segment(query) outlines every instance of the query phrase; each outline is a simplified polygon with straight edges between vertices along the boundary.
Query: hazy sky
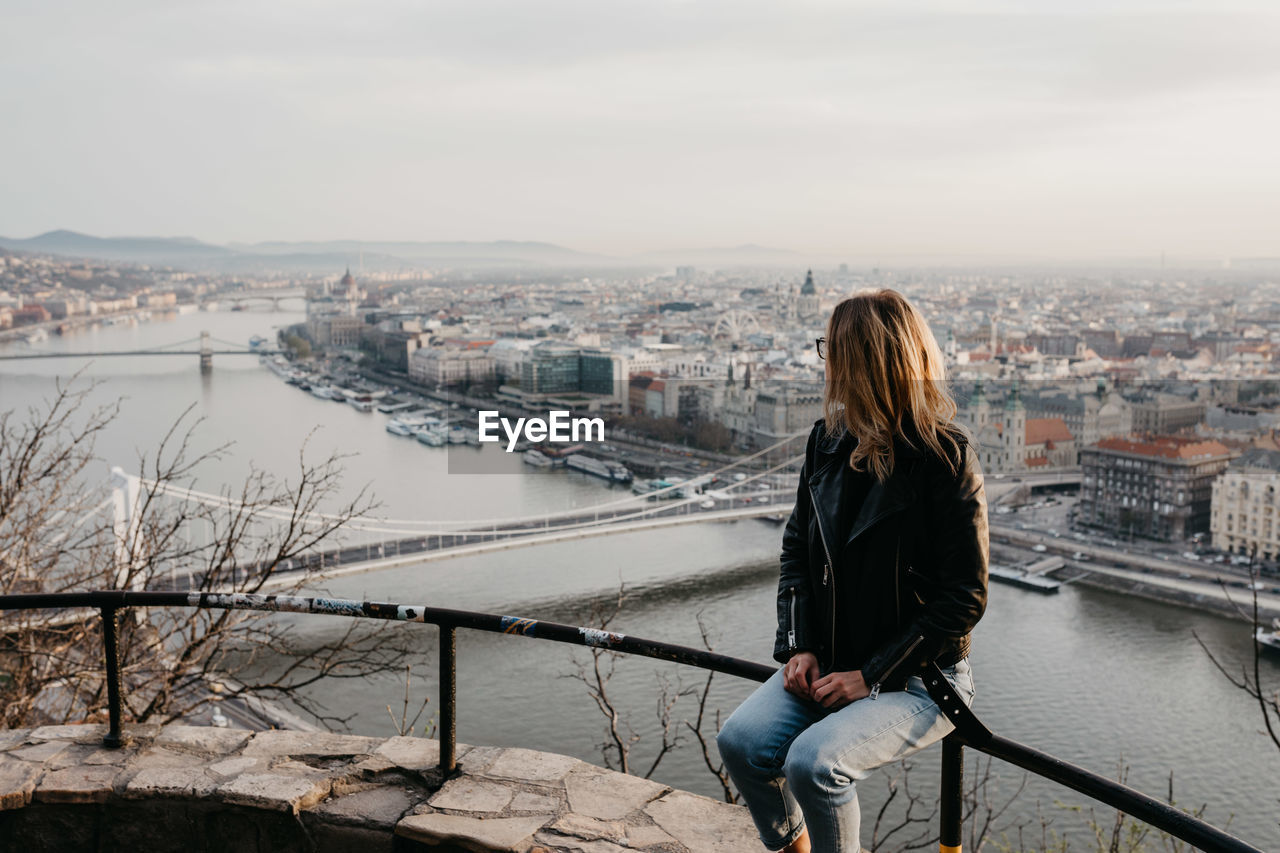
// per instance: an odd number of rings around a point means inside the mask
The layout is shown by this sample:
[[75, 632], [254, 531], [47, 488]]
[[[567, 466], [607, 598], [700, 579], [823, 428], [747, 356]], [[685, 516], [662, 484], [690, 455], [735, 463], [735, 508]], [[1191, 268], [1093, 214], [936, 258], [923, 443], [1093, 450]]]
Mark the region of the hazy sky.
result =
[[1014, 0], [1010, 2], [669, 2], [649, 0], [401, 2], [226, 0], [210, 3], [4, 0], [0, 56], [0, 234], [21, 238], [60, 226], [97, 234], [191, 235], [216, 242], [297, 239], [545, 240], [610, 253], [749, 243], [862, 257], [879, 254], [1173, 255], [1280, 256], [1280, 3], [1221, 0]]

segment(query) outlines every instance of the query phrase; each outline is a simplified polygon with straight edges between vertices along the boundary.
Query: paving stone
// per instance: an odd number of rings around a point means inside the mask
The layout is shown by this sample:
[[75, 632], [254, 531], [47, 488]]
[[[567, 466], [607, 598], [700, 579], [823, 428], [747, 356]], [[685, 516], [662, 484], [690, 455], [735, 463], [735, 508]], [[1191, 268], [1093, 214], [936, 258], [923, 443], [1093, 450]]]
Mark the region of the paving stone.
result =
[[451, 844], [480, 853], [487, 851], [511, 851], [525, 853], [532, 845], [532, 836], [553, 815], [542, 815], [506, 818], [479, 818], [439, 813], [410, 815], [396, 825], [396, 835], [427, 844], [443, 845]]
[[396, 764], [382, 755], [377, 754], [363, 759], [352, 765], [352, 769], [357, 772], [366, 777], [371, 777], [396, 767]]
[[651, 803], [644, 810], [664, 830], [685, 846], [700, 853], [735, 853], [763, 849], [748, 813], [744, 807], [729, 804], [681, 791], [675, 791]]
[[660, 827], [653, 824], [633, 824], [626, 827], [626, 839], [627, 845], [633, 848], [640, 848], [672, 843], [676, 840]]
[[242, 750], [242, 755], [269, 755], [318, 756], [361, 755], [373, 753], [384, 741], [378, 738], [320, 732], [307, 732], [283, 730], [270, 730], [257, 733]]
[[469, 747], [464, 753], [460, 746], [457, 758], [459, 767], [463, 772], [475, 775], [483, 774], [506, 750], [500, 747]]
[[96, 741], [100, 743], [103, 737], [108, 732], [108, 726], [99, 724], [66, 724], [64, 725], [53, 725], [37, 727], [30, 732], [29, 739], [33, 741], [61, 740], [65, 739], [84, 743]]
[[52, 803], [82, 803], [105, 802], [113, 791], [114, 780], [122, 773], [120, 768], [108, 765], [90, 765], [70, 767], [46, 773], [40, 781], [33, 795], [35, 800]]
[[375, 750], [375, 755], [381, 756], [398, 766], [411, 770], [424, 770], [436, 767], [439, 762], [439, 741], [425, 738], [401, 736], [397, 736], [388, 739]]
[[228, 780], [244, 772], [262, 765], [263, 760], [258, 758], [242, 756], [236, 756], [210, 764], [207, 769], [218, 778]]
[[333, 767], [316, 767], [307, 763], [290, 759], [273, 761], [270, 766], [271, 772], [286, 775], [305, 777], [331, 777], [335, 775], [340, 775], [350, 767], [346, 764], [340, 764]]
[[89, 756], [103, 749], [100, 745], [96, 745], [84, 743], [78, 743], [73, 740], [68, 740], [66, 747], [50, 758], [45, 763], [46, 768], [50, 770], [58, 770], [70, 767], [84, 765]]
[[0, 810], [22, 808], [29, 803], [38, 780], [45, 771], [41, 765], [0, 756]]
[[448, 780], [438, 792], [427, 801], [433, 808], [485, 813], [495, 813], [503, 811], [511, 801], [515, 793], [514, 789], [506, 785], [489, 782], [467, 776], [462, 776]]
[[207, 796], [219, 786], [219, 780], [212, 778], [205, 773], [203, 765], [193, 764], [185, 767], [155, 767], [143, 769], [132, 778], [125, 789], [124, 796], [131, 798]]
[[561, 802], [558, 798], [544, 794], [526, 790], [522, 790], [516, 794], [509, 806], [509, 810], [516, 811], [557, 812], [561, 809]]
[[602, 839], [584, 839], [543, 831], [535, 834], [535, 842], [541, 845], [548, 845], [552, 851], [571, 851], [571, 853], [634, 853], [630, 848]]
[[601, 819], [620, 819], [670, 790], [666, 786], [644, 779], [584, 764], [566, 776], [564, 781], [570, 808], [575, 813]]
[[26, 741], [31, 730], [25, 729], [13, 729], [0, 731], [0, 751], [19, 745]]
[[210, 755], [226, 755], [236, 752], [253, 736], [252, 732], [244, 730], [172, 724], [164, 727], [155, 737], [154, 743], [169, 748]]
[[24, 760], [42, 764], [74, 744], [71, 740], [49, 740], [32, 745], [10, 750], [5, 755]]
[[380, 786], [328, 799], [311, 809], [311, 813], [322, 817], [327, 821], [378, 827], [390, 831], [405, 813], [411, 810], [419, 799], [415, 792], [392, 786]]
[[573, 836], [583, 839], [604, 839], [614, 842], [620, 842], [626, 838], [626, 825], [621, 821], [612, 821], [602, 820], [570, 812], [561, 816], [547, 828], [563, 835]]
[[255, 807], [296, 813], [301, 809], [308, 808], [321, 800], [329, 791], [329, 782], [325, 778], [310, 779], [266, 773], [262, 774], [243, 774], [217, 788], [219, 795], [229, 802]]
[[186, 767], [191, 765], [192, 757], [186, 754], [172, 751], [161, 747], [151, 746], [137, 753], [127, 764], [127, 769], [137, 771], [148, 768], [171, 767]]
[[113, 748], [100, 747], [85, 755], [83, 763], [93, 765], [115, 765], [122, 766], [139, 754], [139, 750], [133, 747]]
[[485, 772], [484, 775], [535, 782], [556, 782], [562, 780], [571, 770], [584, 764], [577, 759], [567, 756], [520, 748], [507, 748], [501, 753]]

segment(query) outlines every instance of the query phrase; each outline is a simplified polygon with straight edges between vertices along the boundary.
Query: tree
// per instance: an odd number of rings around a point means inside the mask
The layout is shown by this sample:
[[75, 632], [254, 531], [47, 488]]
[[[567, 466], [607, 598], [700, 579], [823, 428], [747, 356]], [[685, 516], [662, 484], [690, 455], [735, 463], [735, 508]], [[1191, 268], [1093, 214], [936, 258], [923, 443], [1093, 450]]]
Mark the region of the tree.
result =
[[[175, 421], [156, 450], [137, 459], [138, 487], [131, 523], [123, 525], [107, 511], [113, 497], [93, 471], [95, 440], [121, 416], [120, 402], [90, 409], [86, 398], [95, 387], [75, 379], [58, 387], [42, 407], [0, 413], [0, 593], [109, 589], [150, 590], [173, 588], [176, 580], [189, 577], [193, 591], [291, 594], [307, 579], [296, 568], [308, 554], [338, 539], [346, 524], [368, 513], [374, 505], [363, 488], [350, 500], [338, 501], [342, 457], [334, 455], [318, 463], [308, 462], [305, 443], [299, 452], [296, 474], [284, 479], [255, 468], [237, 488], [202, 496], [191, 491], [204, 466], [229, 454], [229, 443], [201, 453], [192, 449], [198, 423], [189, 409]], [[239, 610], [157, 609], [121, 613], [119, 646], [125, 720], [167, 722], [190, 717], [215, 703], [246, 699], [285, 700], [326, 726], [343, 726], [349, 718], [335, 716], [301, 689], [325, 677], [360, 677], [400, 670], [411, 639], [401, 626], [349, 623], [313, 646], [295, 638], [277, 614]], [[101, 621], [94, 612], [0, 611], [0, 727], [105, 720], [106, 691]], [[193, 540], [191, 530], [209, 530], [206, 541]]]
[[[1258, 704], [1265, 734], [1276, 747], [1280, 750], [1280, 689], [1264, 687], [1262, 680], [1262, 645], [1258, 637], [1263, 632], [1262, 618], [1259, 608], [1258, 591], [1261, 586], [1260, 575], [1256, 562], [1257, 549], [1255, 545], [1250, 551], [1248, 569], [1252, 599], [1251, 608], [1247, 615], [1250, 628], [1252, 654], [1246, 664], [1242, 665], [1238, 676], [1232, 672], [1193, 630], [1193, 636], [1218, 670], [1238, 689], [1242, 690]], [[1223, 589], [1230, 601], [1230, 594], [1224, 584]]]

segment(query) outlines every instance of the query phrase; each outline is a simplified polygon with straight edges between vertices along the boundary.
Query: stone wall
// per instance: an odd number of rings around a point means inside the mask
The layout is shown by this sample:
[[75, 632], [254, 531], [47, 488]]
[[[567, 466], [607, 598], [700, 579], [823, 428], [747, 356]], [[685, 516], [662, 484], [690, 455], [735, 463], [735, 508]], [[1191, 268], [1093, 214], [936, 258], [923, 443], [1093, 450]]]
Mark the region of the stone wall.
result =
[[682, 853], [762, 851], [745, 810], [638, 778], [615, 773], [565, 756], [517, 748], [458, 746], [459, 770], [446, 780], [437, 773], [438, 742], [414, 737], [379, 738], [279, 730], [261, 732], [175, 725], [125, 727], [132, 742], [121, 750], [100, 745], [106, 727], [72, 725], [0, 731], [0, 853], [137, 851], [234, 851], [238, 853], [312, 851], [546, 851]]

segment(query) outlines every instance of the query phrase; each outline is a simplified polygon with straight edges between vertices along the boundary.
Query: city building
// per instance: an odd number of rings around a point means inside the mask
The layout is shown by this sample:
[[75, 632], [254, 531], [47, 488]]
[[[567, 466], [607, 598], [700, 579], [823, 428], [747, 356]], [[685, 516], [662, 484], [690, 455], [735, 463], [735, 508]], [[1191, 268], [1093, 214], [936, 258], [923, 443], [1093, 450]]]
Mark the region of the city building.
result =
[[1082, 480], [1077, 522], [1105, 530], [1114, 535], [1133, 536], [1176, 542], [1209, 531], [1214, 479], [1226, 469], [1234, 453], [1219, 441], [1168, 435], [1106, 438], [1081, 450]]
[[1181, 395], [1162, 392], [1154, 392], [1130, 401], [1132, 430], [1137, 433], [1158, 434], [1167, 434], [1195, 426], [1203, 420], [1205, 411], [1205, 401], [1192, 399]]
[[1105, 437], [1129, 435], [1133, 431], [1131, 405], [1118, 394], [1107, 392], [1105, 379], [1099, 379], [1094, 393], [1072, 393], [1068, 391], [1031, 393], [1024, 396], [1024, 402], [1031, 419], [1060, 418], [1076, 441], [1076, 457], [1070, 464], [1078, 464], [1078, 448], [1093, 444]]
[[362, 318], [343, 314], [310, 315], [306, 322], [307, 335], [313, 345], [322, 348], [353, 348], [359, 346], [366, 326]]
[[1232, 462], [1213, 484], [1211, 514], [1212, 542], [1217, 548], [1238, 554], [1253, 554], [1265, 561], [1280, 561], [1280, 451], [1260, 448], [1250, 448]]
[[961, 411], [958, 419], [967, 426], [976, 441], [982, 468], [986, 474], [1019, 472], [1026, 469], [1026, 409], [1021, 401], [1017, 384], [1011, 387], [1001, 409], [993, 407], [985, 392], [982, 382], [978, 380], [967, 406]]
[[1053, 418], [1030, 418], [1025, 421], [1024, 464], [1029, 469], [1057, 468], [1074, 466], [1077, 462], [1077, 444], [1071, 432], [1061, 417]]
[[432, 388], [442, 388], [468, 384], [492, 382], [495, 378], [495, 362], [493, 357], [482, 348], [432, 347], [418, 348], [409, 358], [409, 374], [411, 379]]

